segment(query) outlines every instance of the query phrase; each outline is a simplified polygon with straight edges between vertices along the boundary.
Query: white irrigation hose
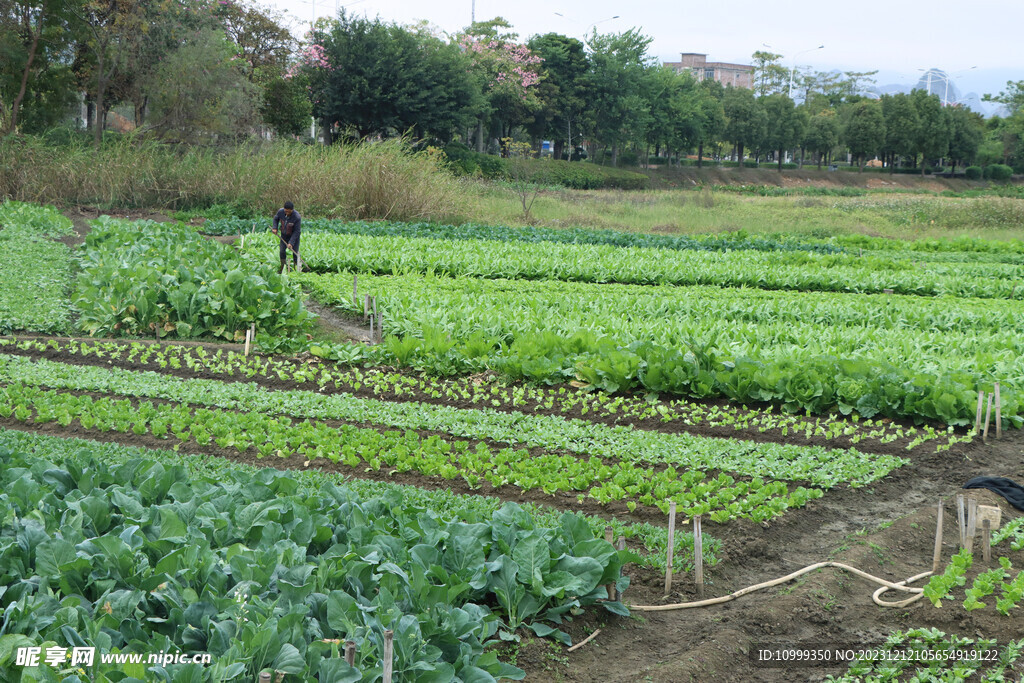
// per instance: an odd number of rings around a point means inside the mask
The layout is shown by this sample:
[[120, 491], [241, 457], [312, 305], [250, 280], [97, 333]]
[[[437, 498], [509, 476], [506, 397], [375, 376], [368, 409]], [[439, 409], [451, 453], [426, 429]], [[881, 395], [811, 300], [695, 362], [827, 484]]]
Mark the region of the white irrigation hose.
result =
[[[898, 608], [907, 606], [923, 597], [923, 588], [916, 588], [905, 585], [932, 575], [932, 571], [925, 572], [896, 583], [874, 576], [856, 568], [839, 562], [826, 561], [811, 565], [779, 578], [744, 588], [725, 596], [696, 601], [663, 605], [629, 605], [630, 609], [640, 611], [665, 611], [708, 606], [727, 602], [756, 591], [785, 583], [817, 569], [831, 567], [843, 569], [882, 586], [872, 596], [875, 603], [881, 606]], [[911, 597], [897, 602], [889, 602], [881, 600], [880, 595], [889, 590], [896, 590], [915, 594]]]

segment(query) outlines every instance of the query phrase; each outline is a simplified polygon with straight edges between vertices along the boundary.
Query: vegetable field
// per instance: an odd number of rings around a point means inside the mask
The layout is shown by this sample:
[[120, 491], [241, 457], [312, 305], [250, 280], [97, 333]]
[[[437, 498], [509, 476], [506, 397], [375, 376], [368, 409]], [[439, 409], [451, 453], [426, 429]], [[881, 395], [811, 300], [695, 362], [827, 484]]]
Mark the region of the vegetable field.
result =
[[[0, 681], [251, 681], [270, 669], [284, 682], [364, 682], [391, 681], [604, 680], [729, 680], [730, 662], [749, 675], [745, 654], [709, 646], [708, 633], [744, 649], [764, 639], [891, 634], [878, 652], [959, 648], [997, 651], [998, 663], [892, 669], [892, 675], [949, 676], [951, 671], [1008, 679], [1021, 668], [1022, 520], [1004, 505], [1002, 527], [992, 530], [990, 564], [946, 546], [942, 564], [904, 618], [877, 606], [861, 584], [839, 590], [830, 574], [743, 597], [728, 606], [663, 613], [630, 609], [720, 596], [833, 556], [898, 582], [930, 565], [936, 501], [978, 474], [1024, 479], [1019, 458], [1024, 410], [1024, 259], [1020, 243], [961, 239], [907, 243], [857, 236], [650, 235], [593, 230], [303, 220], [303, 272], [277, 273], [276, 237], [239, 219], [209, 221], [201, 227], [100, 217], [75, 250], [62, 243], [73, 227], [56, 209], [8, 203], [0, 236], [26, 256], [6, 264], [0, 298]], [[69, 661], [17, 665], [18, 648], [79, 646], [110, 654], [173, 650], [210, 653], [212, 664], [76, 666]], [[890, 672], [878, 657], [819, 671], [816, 680], [883, 680]], [[346, 342], [330, 320], [369, 329], [368, 304], [380, 343]], [[783, 668], [762, 680], [804, 680]]]

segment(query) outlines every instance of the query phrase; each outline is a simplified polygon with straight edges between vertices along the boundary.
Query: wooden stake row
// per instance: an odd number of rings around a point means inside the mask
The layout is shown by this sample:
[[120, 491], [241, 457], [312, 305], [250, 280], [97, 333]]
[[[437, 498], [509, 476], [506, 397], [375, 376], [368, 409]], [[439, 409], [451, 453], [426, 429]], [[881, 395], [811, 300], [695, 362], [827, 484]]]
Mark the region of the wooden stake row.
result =
[[[1001, 422], [1001, 407], [1000, 384], [996, 381], [993, 393], [987, 395], [987, 410], [986, 407], [986, 393], [979, 389], [976, 415], [976, 419], [974, 427], [974, 433], [982, 433], [984, 442], [988, 440], [989, 426], [992, 420], [993, 406], [995, 411], [995, 437], [1000, 439], [1002, 435]], [[984, 422], [982, 422], [982, 417], [984, 409]]]

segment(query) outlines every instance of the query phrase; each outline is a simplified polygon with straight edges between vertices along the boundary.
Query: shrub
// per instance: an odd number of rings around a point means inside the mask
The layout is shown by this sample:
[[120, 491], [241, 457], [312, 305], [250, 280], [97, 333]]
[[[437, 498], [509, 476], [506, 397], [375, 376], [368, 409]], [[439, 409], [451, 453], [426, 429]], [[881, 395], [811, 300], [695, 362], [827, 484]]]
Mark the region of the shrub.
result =
[[978, 166], [969, 166], [965, 168], [964, 174], [966, 178], [972, 180], [978, 180], [982, 178], [982, 168]]
[[990, 179], [997, 182], [1005, 182], [1009, 181], [1013, 173], [1013, 169], [1009, 166], [1002, 164], [992, 164], [985, 169], [989, 174]]

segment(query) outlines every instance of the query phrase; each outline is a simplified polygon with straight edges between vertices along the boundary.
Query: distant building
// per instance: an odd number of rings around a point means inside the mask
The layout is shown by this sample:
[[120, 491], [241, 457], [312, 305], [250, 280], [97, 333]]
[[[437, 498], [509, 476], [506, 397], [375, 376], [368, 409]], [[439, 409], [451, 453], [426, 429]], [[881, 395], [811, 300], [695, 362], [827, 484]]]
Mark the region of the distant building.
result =
[[689, 70], [698, 81], [713, 80], [725, 85], [730, 85], [749, 89], [753, 87], [753, 66], [721, 62], [710, 62], [706, 60], [707, 55], [699, 53], [682, 53], [680, 62], [664, 62], [665, 66], [672, 68], [678, 73]]

